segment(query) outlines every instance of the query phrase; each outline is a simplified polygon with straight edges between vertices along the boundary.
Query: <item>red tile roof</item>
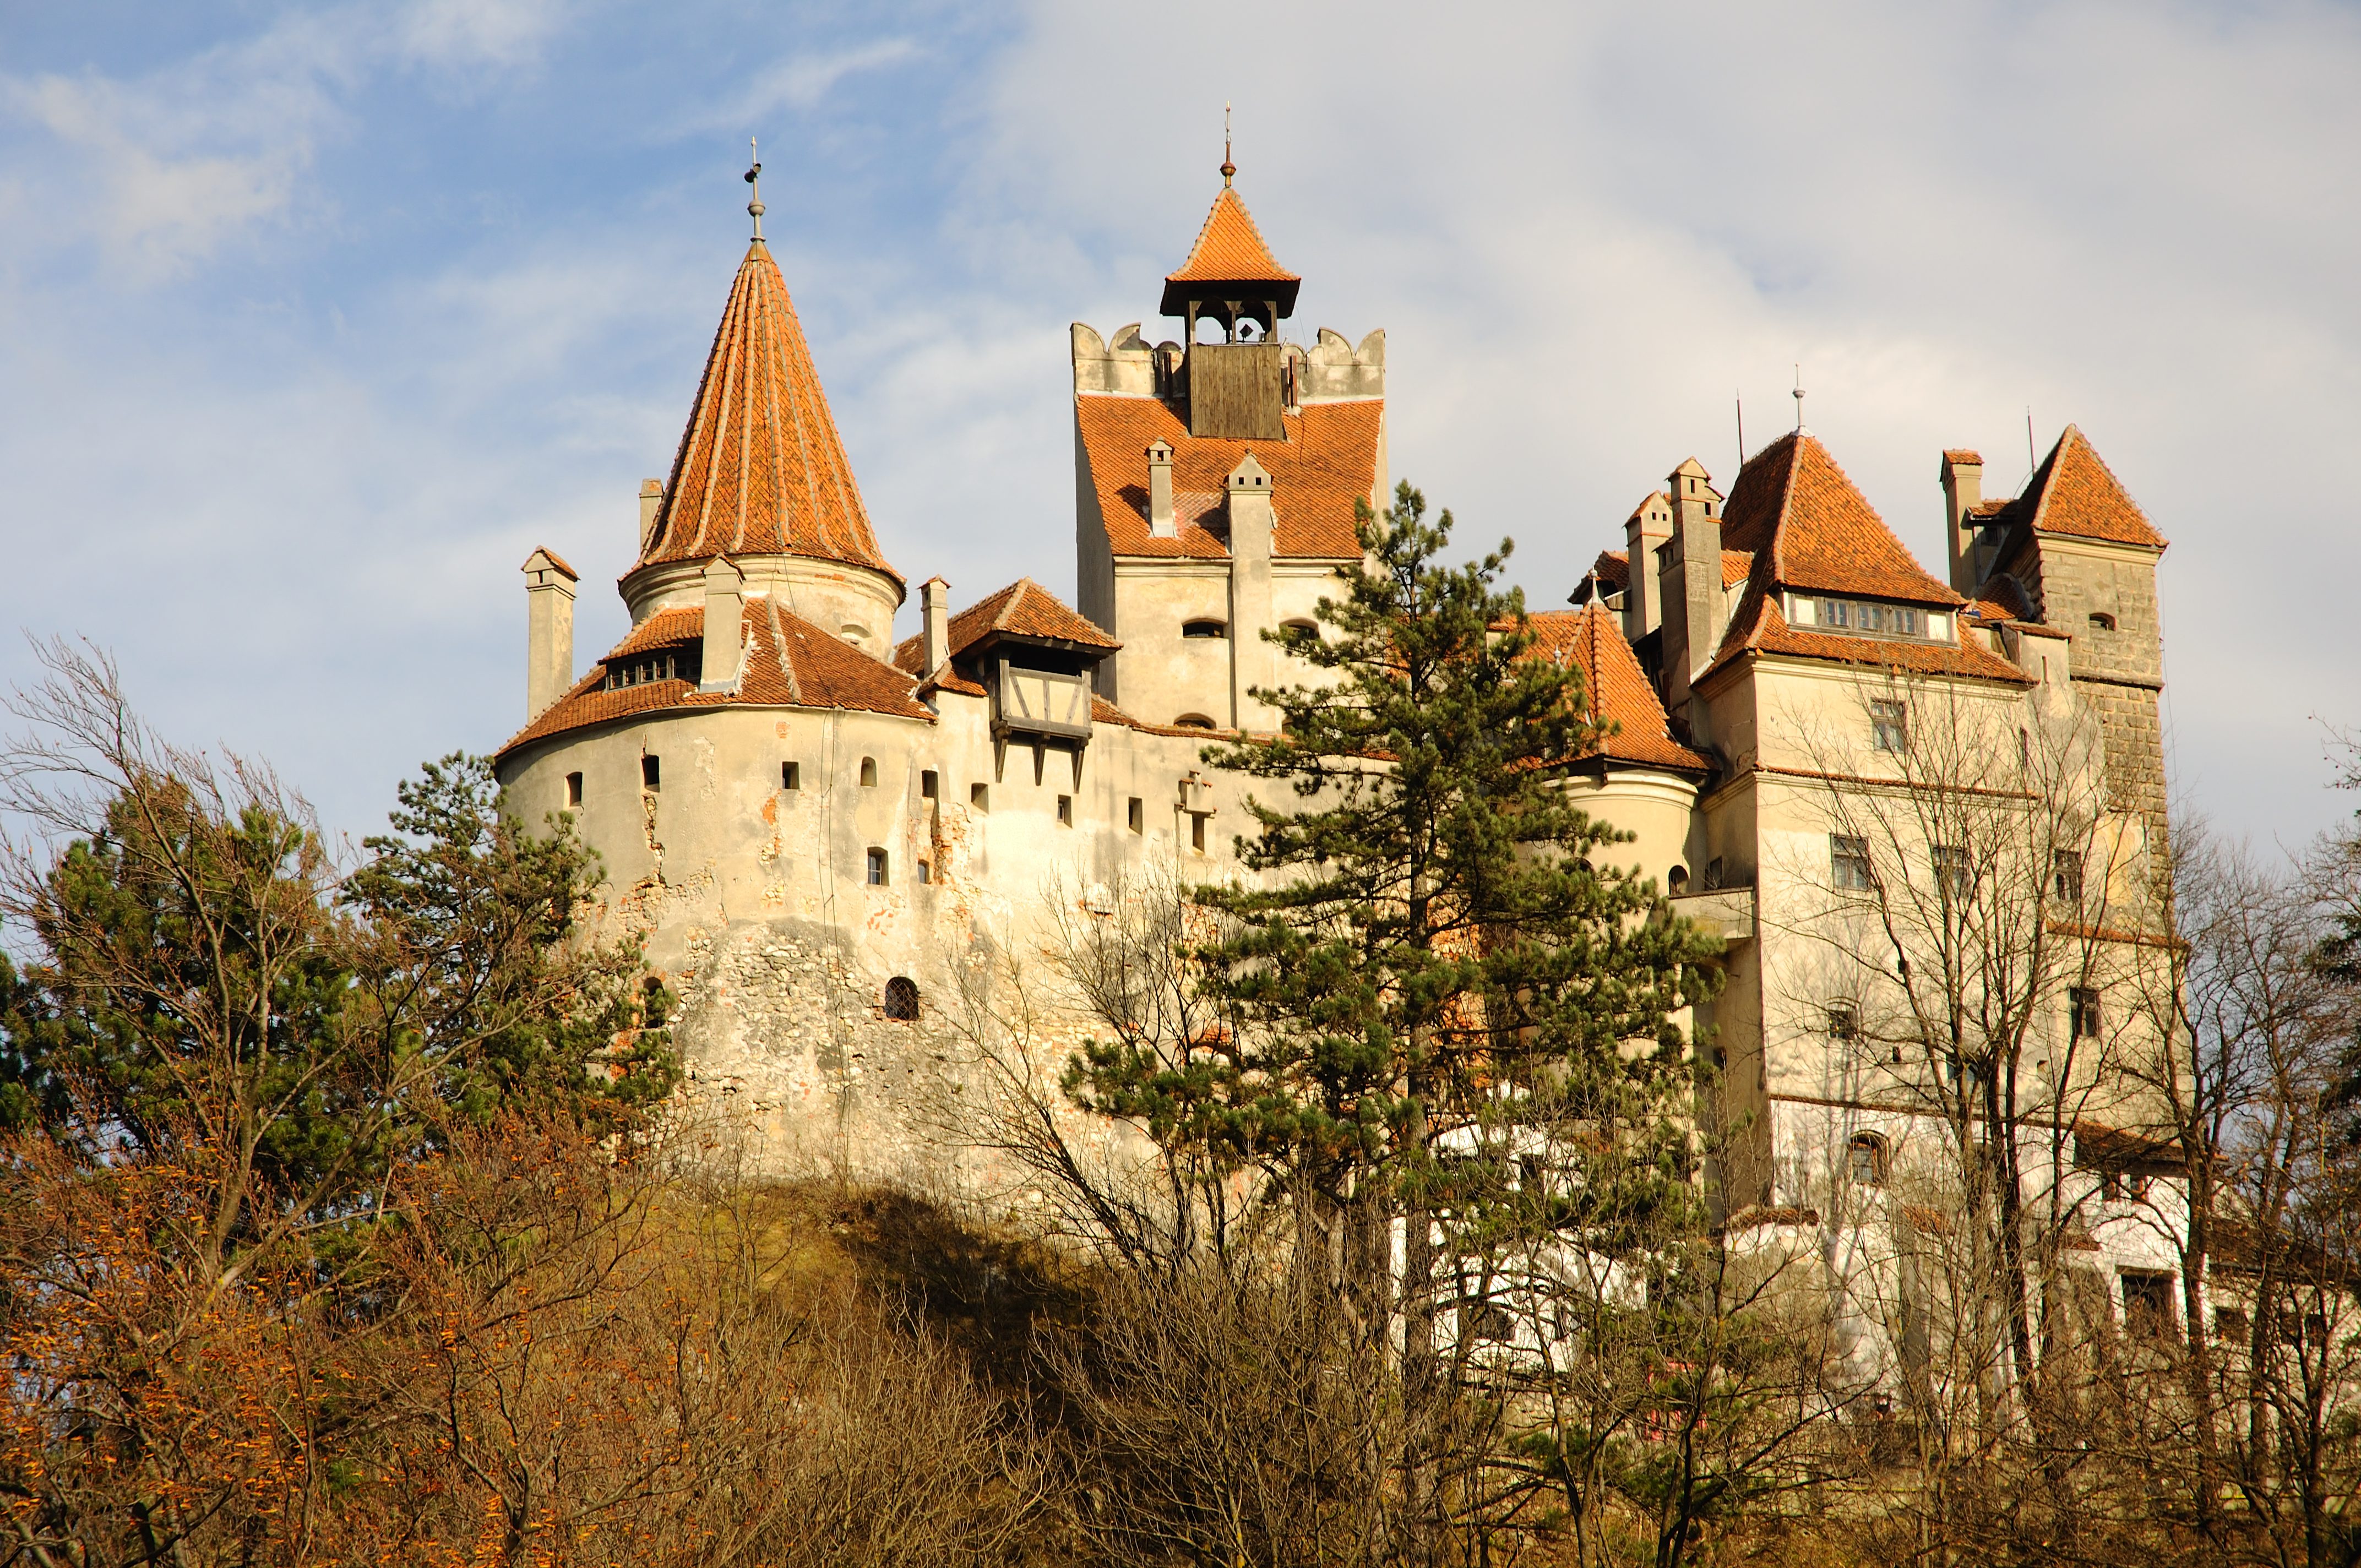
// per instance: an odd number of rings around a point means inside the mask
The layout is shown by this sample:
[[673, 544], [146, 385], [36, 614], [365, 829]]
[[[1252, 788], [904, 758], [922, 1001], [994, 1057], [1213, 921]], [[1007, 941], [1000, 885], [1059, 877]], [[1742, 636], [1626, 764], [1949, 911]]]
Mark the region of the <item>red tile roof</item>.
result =
[[1611, 589], [1620, 589], [1628, 587], [1630, 575], [1627, 551], [1601, 552], [1594, 564], [1590, 573], [1604, 586]]
[[[1276, 523], [1273, 552], [1280, 557], [1356, 559], [1360, 556], [1354, 502], [1373, 500], [1383, 404], [1375, 400], [1312, 404], [1282, 417], [1287, 439], [1278, 442], [1195, 437], [1162, 400], [1143, 397], [1084, 393], [1074, 400], [1083, 454], [1115, 554], [1226, 559], [1227, 548], [1202, 520], [1218, 521], [1227, 477], [1249, 449], [1270, 476]], [[1148, 532], [1147, 447], [1159, 438], [1172, 446], [1178, 537], [1152, 538]]]
[[1298, 276], [1279, 267], [1235, 191], [1225, 184], [1215, 199], [1189, 257], [1179, 269], [1166, 277], [1168, 284], [1205, 281], [1300, 281]]
[[761, 706], [853, 709], [930, 720], [933, 713], [916, 699], [910, 677], [778, 606], [773, 598], [759, 597], [744, 600], [741, 620], [752, 639], [738, 692], [703, 693], [685, 680], [651, 682], [609, 691], [599, 689], [609, 664], [642, 649], [696, 640], [682, 630], [694, 621], [701, 637], [702, 608], [667, 609], [648, 618], [559, 700], [499, 748], [502, 757], [529, 743], [564, 733], [651, 712], [687, 707]]
[[1945, 449], [1941, 455], [1945, 463], [1956, 466], [1964, 465], [1981, 466], [1982, 462], [1979, 452], [1968, 449]]
[[[950, 653], [955, 657], [989, 633], [995, 632], [1069, 643], [1112, 652], [1123, 645], [1029, 577], [1022, 578], [953, 616], [948, 625]], [[894, 664], [913, 674], [931, 674], [919, 667], [924, 656], [923, 634], [904, 640], [895, 649]]]
[[1576, 610], [1539, 612], [1528, 618], [1534, 638], [1532, 656], [1553, 659], [1580, 670], [1590, 716], [1612, 725], [1614, 732], [1602, 738], [1597, 751], [1609, 760], [1700, 771], [1709, 770], [1711, 761], [1674, 738], [1664, 709], [1621, 630], [1620, 618], [1596, 603]]
[[1725, 507], [1723, 538], [1726, 548], [1768, 557], [1769, 580], [1782, 587], [1948, 607], [1960, 603], [1959, 595], [1919, 565], [1817, 438], [1803, 431], [1786, 433], [1755, 455], [1742, 468]]
[[896, 576], [881, 553], [783, 279], [764, 243], [757, 239], [739, 269], [641, 565], [691, 560], [719, 554], [785, 553], [849, 563]]
[[1751, 580], [1716, 658], [1700, 681], [1709, 678], [1713, 672], [1752, 654], [1791, 655], [1893, 670], [1905, 674], [1962, 675], [2024, 685], [2034, 684], [2024, 671], [1968, 638], [1950, 643], [1833, 633], [1789, 626], [1765, 574], [1759, 573]]
[[2077, 427], [2070, 423], [2021, 496], [2005, 509], [2012, 524], [2028, 521], [2032, 532], [2118, 543], [2162, 551], [2168, 544]]

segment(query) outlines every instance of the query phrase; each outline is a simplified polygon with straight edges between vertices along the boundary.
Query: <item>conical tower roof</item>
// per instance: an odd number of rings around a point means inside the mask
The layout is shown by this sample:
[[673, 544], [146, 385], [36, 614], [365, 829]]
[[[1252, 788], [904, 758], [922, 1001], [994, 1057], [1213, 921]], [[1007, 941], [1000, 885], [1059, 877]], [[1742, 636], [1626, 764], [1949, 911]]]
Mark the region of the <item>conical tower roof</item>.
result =
[[1168, 275], [1160, 312], [1168, 316], [1183, 314], [1190, 301], [1229, 297], [1278, 301], [1279, 316], [1291, 314], [1300, 285], [1299, 276], [1279, 267], [1243, 202], [1225, 179], [1188, 258], [1178, 270]]
[[779, 269], [761, 238], [755, 238], [738, 271], [654, 524], [642, 550], [641, 566], [730, 554], [784, 554], [835, 561], [873, 569], [901, 581], [882, 554]]

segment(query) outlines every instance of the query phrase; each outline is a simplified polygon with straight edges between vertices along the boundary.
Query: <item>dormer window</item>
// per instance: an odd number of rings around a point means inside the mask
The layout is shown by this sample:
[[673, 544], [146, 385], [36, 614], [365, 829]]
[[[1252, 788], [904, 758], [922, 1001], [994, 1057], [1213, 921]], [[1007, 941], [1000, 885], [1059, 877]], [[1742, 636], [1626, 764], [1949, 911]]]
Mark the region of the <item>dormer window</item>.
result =
[[1927, 613], [1916, 607], [1852, 599], [1821, 598], [1817, 601], [1815, 619], [1819, 628], [1882, 635], [1920, 638], [1930, 635]]
[[650, 650], [608, 663], [600, 690], [619, 690], [659, 681], [684, 680], [694, 684], [700, 679], [701, 652], [700, 648]]

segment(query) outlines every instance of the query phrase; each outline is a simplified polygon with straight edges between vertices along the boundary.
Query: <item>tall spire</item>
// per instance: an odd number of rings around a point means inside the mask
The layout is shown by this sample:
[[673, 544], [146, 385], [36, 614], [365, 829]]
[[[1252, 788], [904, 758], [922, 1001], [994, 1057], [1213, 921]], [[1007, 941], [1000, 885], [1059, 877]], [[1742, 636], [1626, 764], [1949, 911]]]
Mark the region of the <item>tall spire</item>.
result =
[[751, 195], [747, 209], [752, 220], [752, 240], [760, 243], [763, 239], [761, 222], [766, 209], [761, 199], [759, 190], [759, 177], [762, 168], [759, 159], [759, 148], [757, 139], [750, 137], [751, 166], [744, 177], [751, 189]]
[[1223, 175], [1225, 189], [1230, 188], [1236, 171], [1232, 156], [1231, 104], [1225, 100], [1224, 110], [1224, 159], [1218, 171]]
[[[738, 271], [658, 512], [641, 554], [640, 565], [703, 560], [720, 554], [785, 554], [835, 561], [895, 576], [881, 552], [778, 266], [758, 234]], [[759, 219], [762, 208], [758, 198], [749, 209]]]

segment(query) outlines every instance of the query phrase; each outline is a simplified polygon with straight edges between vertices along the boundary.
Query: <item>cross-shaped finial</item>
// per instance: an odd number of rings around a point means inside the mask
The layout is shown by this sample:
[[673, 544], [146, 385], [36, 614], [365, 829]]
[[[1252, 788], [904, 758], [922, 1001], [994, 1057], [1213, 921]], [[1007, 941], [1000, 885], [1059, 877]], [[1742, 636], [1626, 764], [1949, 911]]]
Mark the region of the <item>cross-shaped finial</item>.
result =
[[1231, 157], [1232, 136], [1231, 131], [1231, 104], [1225, 100], [1224, 110], [1224, 159], [1220, 170], [1224, 178], [1225, 188], [1229, 188], [1236, 170]]
[[761, 221], [765, 209], [759, 193], [759, 177], [762, 166], [759, 160], [759, 147], [757, 139], [750, 137], [752, 161], [744, 178], [752, 189], [752, 194], [747, 209], [753, 221], [752, 238], [762, 240]]

